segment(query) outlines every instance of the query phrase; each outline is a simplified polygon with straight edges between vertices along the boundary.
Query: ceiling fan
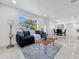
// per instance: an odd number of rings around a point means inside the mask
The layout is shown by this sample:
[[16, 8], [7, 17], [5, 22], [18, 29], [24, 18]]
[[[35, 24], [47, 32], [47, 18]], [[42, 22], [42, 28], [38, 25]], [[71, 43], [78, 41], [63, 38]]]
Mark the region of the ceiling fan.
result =
[[77, 1], [78, 0], [71, 0], [71, 3], [73, 3]]

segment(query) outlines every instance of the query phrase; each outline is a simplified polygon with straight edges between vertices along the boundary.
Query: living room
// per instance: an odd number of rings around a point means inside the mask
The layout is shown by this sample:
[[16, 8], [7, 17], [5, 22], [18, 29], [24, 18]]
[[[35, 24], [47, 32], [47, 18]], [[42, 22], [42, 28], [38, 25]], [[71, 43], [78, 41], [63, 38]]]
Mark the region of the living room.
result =
[[[62, 1], [63, 0], [59, 1], [52, 1], [52, 2], [47, 0], [46, 2], [42, 1], [35, 1], [37, 0], [32, 1], [28, 1], [22, 0], [24, 1], [15, 0], [9, 1], [11, 0], [1, 0], [0, 3], [0, 20], [1, 18], [0, 25], [0, 31], [1, 29], [0, 34], [0, 58], [3, 59], [32, 59], [61, 59], [65, 58], [66, 59], [78, 59], [79, 57], [78, 58], [79, 53], [78, 52], [79, 42], [78, 38], [79, 34], [78, 36], [79, 24], [79, 16], [78, 12], [79, 12], [77, 8], [78, 8], [78, 5], [79, 1], [72, 3], [74, 4], [69, 4], [67, 10], [65, 10], [64, 6], [62, 6], [64, 2], [68, 3], [68, 1]], [[57, 39], [55, 43], [55, 47], [50, 48], [53, 43], [48, 45], [46, 42], [46, 46], [43, 46], [40, 42], [40, 47], [38, 43], [39, 42], [35, 43], [35, 47], [33, 44], [30, 45], [24, 44], [25, 46], [23, 48], [19, 46], [19, 45], [16, 40], [16, 35], [19, 30], [21, 30], [21, 27], [24, 31], [25, 30], [27, 29], [21, 25], [23, 24], [20, 24], [20, 18], [24, 18], [24, 20], [28, 20], [32, 21], [36, 20], [36, 29], [32, 29], [35, 31], [35, 30], [39, 30], [41, 31], [43, 30], [46, 34], [47, 35], [52, 38], [51, 36], [52, 36]], [[54, 29], [56, 30], [59, 29], [57, 28], [62, 29], [62, 31], [66, 29], [66, 36], [60, 34], [56, 35], [55, 36]], [[12, 35], [12, 39], [11, 43], [15, 46], [13, 47], [7, 48], [8, 44], [9, 46], [10, 40], [10, 36], [9, 38], [10, 30], [10, 21], [12, 24], [11, 33], [13, 36]], [[39, 39], [39, 34], [35, 34], [34, 39], [35, 41], [35, 36], [36, 38], [37, 39]], [[60, 4], [61, 4], [61, 2], [63, 3], [62, 4], [60, 8], [56, 8]], [[33, 55], [30, 55], [34, 53], [38, 53], [38, 54], [36, 54], [32, 56]], [[46, 35], [46, 38], [44, 36], [44, 39], [49, 38]], [[56, 4], [55, 6], [54, 2], [57, 3], [59, 2], [59, 4]], [[36, 51], [32, 48], [36, 47], [38, 47], [34, 49], [36, 49]], [[53, 6], [49, 7], [52, 3]], [[50, 5], [48, 6], [48, 1]], [[39, 56], [41, 57], [37, 57], [38, 55], [39, 53]], [[31, 31], [30, 29], [27, 30]], [[52, 53], [49, 52], [53, 51], [52, 52]], [[45, 3], [44, 5], [42, 4]], [[63, 11], [60, 10], [62, 9]], [[40, 38], [41, 40], [41, 35]], [[39, 6], [38, 4], [39, 2]], [[43, 8], [41, 9], [39, 8]], [[54, 10], [56, 9], [56, 11]], [[51, 14], [50, 12], [51, 10]], [[38, 41], [40, 40], [38, 40], [36, 40]], [[44, 49], [45, 47], [45, 51]], [[31, 53], [32, 51], [33, 53]], [[44, 8], [44, 11], [43, 9]], [[48, 8], [48, 11], [47, 9]], [[69, 8], [71, 9], [68, 9]], [[32, 47], [29, 47], [30, 46]], [[37, 37], [36, 36], [37, 35]]]

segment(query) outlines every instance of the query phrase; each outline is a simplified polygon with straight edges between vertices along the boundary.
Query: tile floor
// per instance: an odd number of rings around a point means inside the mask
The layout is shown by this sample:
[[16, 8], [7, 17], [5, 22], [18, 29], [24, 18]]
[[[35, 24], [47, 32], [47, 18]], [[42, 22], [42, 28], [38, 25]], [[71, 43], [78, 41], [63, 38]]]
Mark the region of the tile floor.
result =
[[[67, 36], [66, 38], [66, 42], [63, 37], [63, 40], [61, 36], [56, 42], [57, 43], [61, 44], [63, 46], [61, 48], [54, 58], [55, 59], [79, 59], [79, 41], [77, 37], [78, 36]], [[0, 47], [0, 59], [25, 59], [20, 49], [16, 44], [15, 47], [10, 49], [6, 49], [5, 47]]]
[[0, 59], [25, 59], [23, 54], [22, 53], [20, 49], [16, 44], [14, 48], [7, 49], [4, 45], [4, 47], [0, 47]]
[[77, 37], [78, 36], [67, 36], [66, 41], [65, 43], [65, 40], [59, 39], [58, 43], [59, 41], [59, 44], [62, 44], [63, 45], [61, 49], [59, 51], [54, 58], [55, 59], [79, 59], [79, 41]]

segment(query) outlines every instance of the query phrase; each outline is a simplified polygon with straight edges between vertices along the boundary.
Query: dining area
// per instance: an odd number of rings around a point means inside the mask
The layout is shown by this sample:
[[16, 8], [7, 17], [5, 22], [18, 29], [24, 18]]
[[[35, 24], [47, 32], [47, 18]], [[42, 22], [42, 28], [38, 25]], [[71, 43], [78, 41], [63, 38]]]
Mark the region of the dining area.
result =
[[54, 35], [63, 36], [63, 35], [66, 36], [66, 29], [62, 29], [56, 28], [58, 29], [54, 29]]

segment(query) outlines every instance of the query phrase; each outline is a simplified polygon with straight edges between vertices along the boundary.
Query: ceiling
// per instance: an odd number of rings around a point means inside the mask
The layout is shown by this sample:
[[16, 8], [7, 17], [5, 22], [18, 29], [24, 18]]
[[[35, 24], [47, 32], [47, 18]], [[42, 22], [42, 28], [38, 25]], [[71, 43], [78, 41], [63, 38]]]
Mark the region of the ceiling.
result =
[[[79, 0], [74, 0], [76, 1], [72, 0], [16, 0], [16, 4], [14, 4], [13, 5], [12, 0], [0, 0], [0, 2], [5, 3], [3, 4], [8, 4], [9, 5], [20, 9], [25, 10], [34, 14], [47, 18], [60, 18], [72, 16], [77, 15], [79, 15]], [[72, 2], [73, 1], [75, 2]]]

